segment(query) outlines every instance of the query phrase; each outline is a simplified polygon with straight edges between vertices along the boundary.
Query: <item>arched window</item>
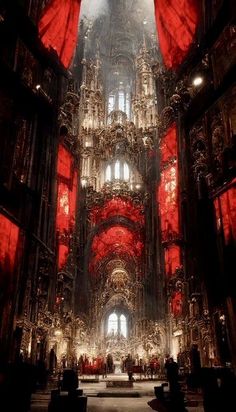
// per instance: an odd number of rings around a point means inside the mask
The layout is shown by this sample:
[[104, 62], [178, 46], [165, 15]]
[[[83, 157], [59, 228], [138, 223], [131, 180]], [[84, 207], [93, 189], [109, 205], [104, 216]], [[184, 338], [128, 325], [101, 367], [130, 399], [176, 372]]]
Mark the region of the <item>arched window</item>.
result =
[[115, 179], [120, 179], [120, 162], [118, 161], [116, 161], [115, 166]]
[[118, 331], [118, 316], [114, 313], [113, 313], [109, 315], [108, 322], [108, 334], [114, 334], [112, 333], [116, 334]]
[[127, 335], [127, 322], [126, 317], [122, 314], [120, 317], [120, 334], [124, 336], [126, 339]]
[[118, 98], [119, 98], [119, 102], [118, 107], [119, 105], [119, 110], [124, 111], [125, 107], [124, 108], [125, 104], [124, 95], [124, 91], [119, 91]]
[[105, 178], [106, 181], [111, 181], [111, 165], [108, 165], [106, 169]]
[[112, 94], [109, 95], [108, 104], [108, 113], [109, 113], [115, 109], [115, 96]]
[[130, 119], [130, 94], [128, 91], [126, 94], [126, 111], [125, 109], [128, 119]]
[[129, 180], [129, 167], [127, 163], [124, 163], [124, 180], [127, 181]]
[[[132, 177], [132, 169], [125, 159], [118, 159], [116, 157], [116, 160], [111, 162], [110, 163], [105, 165], [104, 170], [104, 182], [110, 182], [114, 180], [122, 180], [126, 182], [130, 182]], [[117, 142], [117, 150], [121, 149], [121, 144]]]
[[127, 338], [127, 319], [125, 315], [123, 314], [120, 315], [113, 312], [113, 313], [109, 315], [108, 320], [107, 334], [110, 335], [117, 335], [115, 334], [121, 335], [126, 338]]
[[[113, 111], [117, 110], [121, 110], [123, 112], [127, 114], [128, 119], [130, 119], [131, 110], [130, 95], [130, 86], [128, 85], [126, 86], [120, 86], [120, 87], [113, 90], [109, 93], [107, 103], [108, 115]], [[111, 121], [110, 117], [107, 121]]]

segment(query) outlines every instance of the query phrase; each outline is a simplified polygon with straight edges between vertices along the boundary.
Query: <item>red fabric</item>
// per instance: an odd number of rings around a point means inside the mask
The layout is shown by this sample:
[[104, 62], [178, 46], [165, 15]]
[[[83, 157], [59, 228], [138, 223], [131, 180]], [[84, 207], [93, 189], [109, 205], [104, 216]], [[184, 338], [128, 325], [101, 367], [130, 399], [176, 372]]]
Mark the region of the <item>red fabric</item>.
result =
[[193, 41], [199, 20], [199, 12], [198, 10], [199, 0], [154, 0], [157, 32], [164, 63], [167, 68], [177, 68], [183, 61], [186, 56]]
[[90, 219], [93, 224], [96, 224], [109, 218], [117, 215], [125, 217], [133, 221], [134, 222], [138, 222], [142, 225], [144, 225], [144, 207], [141, 205], [135, 205], [132, 201], [128, 200], [119, 198], [121, 197], [116, 197], [106, 202], [103, 206], [94, 208], [93, 209], [90, 214]]
[[73, 55], [77, 40], [79, 16], [81, 3], [81, 0], [50, 0], [44, 10], [38, 26], [40, 39], [46, 48], [55, 50], [58, 56], [65, 68], [69, 68]]
[[73, 228], [74, 228], [75, 224], [76, 209], [77, 195], [78, 176], [77, 172], [74, 172], [73, 182], [72, 187], [72, 189], [69, 194], [70, 212], [70, 223]]
[[176, 126], [174, 123], [167, 131], [165, 135], [161, 138], [160, 149], [160, 160], [161, 167], [162, 169], [165, 164], [165, 163], [171, 160], [172, 159], [177, 157], [177, 133]]
[[57, 212], [56, 227], [61, 233], [65, 231], [67, 232], [69, 229], [73, 229], [75, 224], [76, 201], [77, 191], [77, 173], [75, 173], [73, 181], [72, 190], [70, 190], [69, 186], [63, 182], [59, 182], [58, 187], [58, 193]]
[[62, 145], [59, 145], [58, 153], [57, 170], [58, 175], [60, 175], [68, 179], [72, 178], [71, 177], [72, 157], [71, 153], [69, 153], [67, 149]]
[[63, 244], [59, 244], [58, 253], [58, 268], [61, 269], [65, 266], [69, 252], [69, 250], [68, 246]]
[[160, 184], [157, 191], [157, 200], [159, 203], [159, 207], [160, 219], [162, 238], [163, 241], [171, 240], [176, 237], [179, 233], [179, 221], [178, 198], [178, 188], [177, 165], [177, 161], [162, 171]]
[[214, 200], [215, 211], [216, 215], [217, 229], [219, 232], [223, 228], [224, 237], [226, 245], [232, 241], [236, 241], [236, 188], [235, 183], [236, 185], [236, 179], [231, 183], [232, 186], [230, 187], [223, 193]]
[[56, 227], [60, 232], [61, 233], [64, 231], [68, 231], [69, 227], [70, 210], [69, 199], [69, 189], [67, 184], [60, 182], [58, 186], [58, 195], [57, 212]]
[[140, 258], [142, 254], [144, 246], [143, 242], [139, 234], [125, 227], [118, 225], [113, 226], [94, 236], [91, 249], [92, 255], [90, 263], [90, 270], [94, 270], [95, 266], [102, 260], [112, 253], [115, 253], [120, 256], [130, 255], [134, 258]]
[[178, 193], [178, 173], [177, 150], [177, 133], [176, 124], [174, 123], [161, 138], [160, 147], [160, 167], [161, 169], [160, 182], [157, 187], [156, 196], [156, 200], [159, 205], [160, 222], [162, 238], [162, 241], [167, 241], [175, 239], [179, 234], [179, 216]]
[[[58, 253], [58, 268], [61, 269], [66, 263], [69, 252], [70, 238], [75, 226], [76, 205], [77, 197], [78, 174], [74, 167], [74, 160], [71, 154], [63, 145], [59, 145], [58, 151], [57, 174], [58, 185], [57, 192], [57, 204], [56, 227], [59, 236]], [[63, 244], [60, 240], [61, 234], [63, 237]]]
[[69, 151], [62, 145], [59, 145], [58, 152], [57, 172], [58, 178], [58, 192], [57, 213], [56, 226], [57, 230], [61, 233], [73, 229], [75, 222], [76, 201], [77, 189], [77, 185], [78, 175], [74, 168], [74, 162], [73, 157]]
[[12, 223], [9, 219], [2, 215], [0, 215], [0, 262], [2, 271], [11, 272], [14, 270], [15, 261], [18, 241], [19, 233], [19, 227]]
[[173, 293], [171, 301], [171, 310], [174, 317], [178, 317], [182, 315], [183, 303], [183, 294], [181, 291], [177, 291]]
[[168, 247], [166, 247], [164, 252], [165, 266], [165, 271], [167, 276], [171, 277], [175, 273], [176, 269], [180, 267], [181, 261], [180, 250], [180, 246], [176, 245], [172, 245]]
[[7, 218], [4, 215], [0, 214], [0, 314], [1, 312], [0, 321], [0, 337], [5, 334], [9, 326], [10, 317], [13, 309], [13, 303], [14, 293], [16, 285], [16, 279], [14, 275], [14, 270], [16, 266], [16, 258], [18, 250], [19, 240], [19, 227], [13, 223]]

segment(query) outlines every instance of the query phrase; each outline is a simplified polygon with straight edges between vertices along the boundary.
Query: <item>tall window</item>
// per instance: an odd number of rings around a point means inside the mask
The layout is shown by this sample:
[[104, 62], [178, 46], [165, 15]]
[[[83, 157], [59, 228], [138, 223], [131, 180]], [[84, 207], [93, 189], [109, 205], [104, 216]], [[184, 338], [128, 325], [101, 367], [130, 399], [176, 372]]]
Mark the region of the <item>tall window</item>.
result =
[[123, 160], [116, 160], [115, 162], [107, 165], [105, 171], [105, 182], [117, 179], [123, 180], [127, 182], [130, 180], [130, 174], [131, 176], [130, 170], [130, 166]]
[[127, 92], [126, 95], [126, 104], [125, 111], [127, 115], [128, 119], [130, 119], [130, 92]]
[[118, 161], [116, 161], [115, 166], [115, 179], [120, 179], [120, 162]]
[[129, 167], [127, 163], [124, 163], [124, 180], [127, 181], [129, 180]]
[[115, 96], [113, 95], [109, 95], [108, 106], [108, 113], [109, 113], [115, 109]]
[[106, 169], [106, 173], [105, 178], [106, 181], [111, 181], [111, 167], [109, 164]]
[[113, 312], [113, 313], [109, 315], [108, 320], [108, 325], [107, 334], [116, 334], [124, 336], [126, 339], [127, 335], [127, 320], [125, 315], [121, 314], [122, 315], [117, 315], [117, 314]]
[[126, 113], [128, 118], [129, 119], [130, 119], [131, 109], [130, 94], [130, 90], [129, 86], [125, 86], [123, 89], [117, 88], [110, 92], [108, 96], [108, 116], [112, 111], [117, 110], [121, 110], [121, 111]]
[[126, 339], [127, 335], [127, 324], [126, 317], [122, 314], [120, 317], [120, 334], [124, 336]]
[[109, 315], [108, 322], [108, 334], [114, 334], [112, 333], [116, 334], [118, 331], [118, 316], [114, 313], [113, 313]]
[[118, 107], [119, 105], [119, 110], [123, 111], [124, 113], [125, 109], [125, 102], [124, 95], [124, 91], [119, 91], [119, 96], [118, 94], [119, 99], [119, 103]]

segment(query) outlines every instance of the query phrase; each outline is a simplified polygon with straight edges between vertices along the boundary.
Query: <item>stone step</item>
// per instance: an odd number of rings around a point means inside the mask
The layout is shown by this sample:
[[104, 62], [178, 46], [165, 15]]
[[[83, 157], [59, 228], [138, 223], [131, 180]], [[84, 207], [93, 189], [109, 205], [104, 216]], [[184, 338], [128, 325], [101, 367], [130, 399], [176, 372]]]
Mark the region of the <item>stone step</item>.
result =
[[109, 388], [132, 388], [133, 386], [133, 381], [116, 380], [108, 380], [106, 383], [106, 387]]
[[140, 394], [137, 392], [124, 392], [118, 391], [120, 392], [98, 392], [97, 397], [114, 397], [127, 398], [132, 397], [130, 398], [137, 397], [135, 398], [140, 397]]

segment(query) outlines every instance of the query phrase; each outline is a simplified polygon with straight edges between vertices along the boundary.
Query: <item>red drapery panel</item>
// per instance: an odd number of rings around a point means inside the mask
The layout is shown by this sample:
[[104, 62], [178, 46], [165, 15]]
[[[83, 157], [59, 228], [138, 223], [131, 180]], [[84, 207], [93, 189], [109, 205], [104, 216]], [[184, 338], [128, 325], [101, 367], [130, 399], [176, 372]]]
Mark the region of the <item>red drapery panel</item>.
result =
[[175, 273], [176, 269], [180, 267], [181, 263], [180, 262], [181, 258], [180, 253], [180, 246], [176, 245], [172, 245], [168, 247], [166, 247], [164, 252], [165, 266], [165, 271], [167, 276], [171, 277]]
[[57, 212], [56, 227], [59, 232], [62, 233], [74, 228], [75, 220], [76, 205], [77, 185], [77, 173], [74, 173], [73, 183], [71, 191], [69, 186], [63, 182], [59, 182], [58, 187], [58, 193]]
[[183, 294], [181, 291], [177, 291], [173, 293], [171, 300], [171, 311], [174, 316], [174, 317], [178, 317], [182, 315], [183, 305]]
[[236, 179], [234, 179], [231, 186], [223, 193], [214, 200], [215, 211], [216, 215], [217, 227], [218, 231], [223, 230], [225, 242], [227, 245], [231, 240], [236, 241], [236, 188], [235, 183], [236, 185]]
[[59, 244], [58, 253], [58, 268], [61, 269], [65, 266], [69, 252], [69, 248], [68, 246], [63, 244]]
[[12, 223], [9, 219], [2, 215], [0, 215], [0, 257], [1, 271], [6, 272], [12, 272], [14, 269], [16, 254], [17, 247], [19, 234], [19, 227]]
[[160, 149], [160, 158], [161, 168], [163, 168], [165, 164], [171, 160], [171, 159], [175, 159], [177, 156], [177, 133], [176, 126], [174, 123], [168, 130], [165, 135], [161, 138]]
[[179, 219], [178, 196], [178, 173], [177, 150], [177, 135], [176, 124], [174, 123], [161, 138], [160, 147], [160, 155], [161, 177], [159, 185], [157, 189], [157, 201], [159, 205], [160, 221], [161, 226], [162, 240], [165, 241], [172, 240], [178, 236], [179, 232]]
[[179, 235], [179, 221], [178, 198], [178, 187], [177, 166], [177, 162], [175, 162], [161, 172], [161, 181], [158, 190], [157, 196], [157, 200], [159, 203], [159, 208], [161, 228], [162, 238], [163, 241], [171, 240]]
[[69, 179], [71, 178], [72, 158], [71, 154], [65, 149], [63, 145], [59, 145], [58, 153], [57, 170], [57, 174]]
[[165, 272], [168, 277], [170, 277], [174, 275], [177, 268], [181, 267], [181, 247], [175, 242], [178, 240], [180, 232], [179, 223], [179, 210], [178, 187], [178, 161], [177, 138], [177, 133], [176, 124], [174, 123], [161, 138], [159, 149], [160, 149], [160, 181], [156, 191], [156, 201], [159, 206], [159, 210], [161, 234], [161, 239], [164, 244], [164, 254]]
[[57, 210], [56, 229], [61, 233], [65, 231], [67, 232], [69, 229], [70, 210], [69, 199], [69, 189], [67, 184], [60, 182], [59, 181], [58, 188], [58, 195]]
[[58, 186], [57, 209], [56, 229], [61, 233], [66, 232], [70, 229], [74, 229], [75, 219], [76, 204], [77, 186], [78, 174], [74, 167], [74, 160], [71, 154], [63, 145], [59, 145], [58, 154], [57, 170], [58, 180]]
[[177, 68], [179, 64], [181, 64], [187, 54], [195, 36], [196, 29], [199, 19], [199, 0], [154, 0], [156, 23], [159, 41], [164, 63], [167, 68]]
[[46, 48], [55, 50], [61, 62], [65, 68], [68, 68], [71, 62], [76, 44], [78, 31], [79, 14], [80, 10], [81, 0], [50, 0], [44, 10], [38, 26], [40, 39]]
[[16, 285], [16, 280], [14, 276], [14, 271], [16, 264], [16, 258], [18, 250], [19, 240], [19, 227], [14, 224], [7, 218], [4, 215], [0, 214], [0, 314], [1, 312], [0, 321], [0, 336], [5, 334], [9, 326], [9, 322], [12, 309], [13, 302], [14, 292]]
[[75, 170], [73, 180], [72, 189], [69, 194], [70, 194], [69, 199], [70, 197], [70, 223], [73, 229], [75, 225], [76, 207], [77, 193], [78, 175], [76, 171]]
[[56, 228], [58, 235], [59, 242], [58, 245], [58, 268], [61, 269], [66, 263], [69, 252], [70, 240], [70, 236], [74, 229], [75, 225], [76, 206], [77, 194], [78, 173], [75, 169], [73, 156], [71, 154], [63, 145], [59, 145], [58, 153], [57, 172], [58, 185], [57, 190], [57, 205]]

